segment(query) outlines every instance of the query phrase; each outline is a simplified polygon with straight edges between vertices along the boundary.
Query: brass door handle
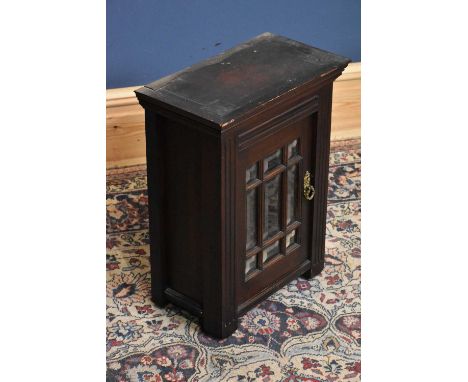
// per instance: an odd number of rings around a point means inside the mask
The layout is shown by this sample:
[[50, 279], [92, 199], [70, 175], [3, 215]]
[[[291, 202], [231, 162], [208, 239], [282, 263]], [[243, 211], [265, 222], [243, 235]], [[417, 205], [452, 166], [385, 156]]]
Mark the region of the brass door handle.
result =
[[310, 172], [308, 171], [307, 170], [304, 176], [304, 189], [303, 187], [304, 197], [308, 200], [312, 200], [315, 194], [315, 189], [312, 184], [311, 186], [310, 179]]

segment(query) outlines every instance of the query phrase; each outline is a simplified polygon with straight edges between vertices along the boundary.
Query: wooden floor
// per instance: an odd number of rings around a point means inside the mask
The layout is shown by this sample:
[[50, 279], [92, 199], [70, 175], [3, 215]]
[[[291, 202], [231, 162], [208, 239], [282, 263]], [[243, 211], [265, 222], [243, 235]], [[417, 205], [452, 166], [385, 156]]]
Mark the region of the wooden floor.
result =
[[[145, 152], [144, 115], [143, 108], [139, 105], [133, 91], [140, 86], [112, 89], [107, 90], [106, 105], [106, 130], [107, 152], [106, 164], [108, 168], [125, 166], [137, 164], [142, 164], [146, 163]], [[332, 140], [339, 140], [360, 137], [360, 124], [361, 116], [360, 112], [361, 84], [361, 63], [351, 63], [340, 78], [334, 84], [332, 119]]]

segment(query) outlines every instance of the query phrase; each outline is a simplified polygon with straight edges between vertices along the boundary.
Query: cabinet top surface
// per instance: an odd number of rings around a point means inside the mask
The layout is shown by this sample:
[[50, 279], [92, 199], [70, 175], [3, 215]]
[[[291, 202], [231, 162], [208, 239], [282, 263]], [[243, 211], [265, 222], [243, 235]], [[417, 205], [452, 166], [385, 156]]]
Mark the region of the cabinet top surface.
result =
[[151, 83], [136, 91], [137, 95], [144, 94], [171, 107], [218, 124], [223, 127], [253, 109], [265, 104], [281, 95], [334, 71], [342, 71], [351, 60], [287, 38], [269, 33], [264, 33], [219, 55], [201, 62], [195, 65]]

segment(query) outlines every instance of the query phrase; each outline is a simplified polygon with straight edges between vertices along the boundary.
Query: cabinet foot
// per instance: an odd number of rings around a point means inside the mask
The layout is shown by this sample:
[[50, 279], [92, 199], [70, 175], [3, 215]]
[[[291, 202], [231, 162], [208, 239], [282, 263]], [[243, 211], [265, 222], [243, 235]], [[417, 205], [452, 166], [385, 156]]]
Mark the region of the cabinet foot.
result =
[[321, 272], [324, 268], [324, 262], [320, 262], [322, 263], [313, 264], [309, 270], [305, 272], [302, 276], [303, 277], [307, 279], [310, 279], [321, 273]]
[[219, 339], [223, 339], [229, 336], [237, 330], [238, 322], [237, 318], [231, 319], [233, 320], [223, 322], [214, 320], [209, 320], [203, 317], [202, 317], [200, 322], [202, 331], [206, 334], [212, 337]]
[[155, 295], [154, 293], [152, 296], [152, 300], [158, 307], [163, 308], [167, 305], [168, 301], [165, 295], [161, 293], [162, 294]]

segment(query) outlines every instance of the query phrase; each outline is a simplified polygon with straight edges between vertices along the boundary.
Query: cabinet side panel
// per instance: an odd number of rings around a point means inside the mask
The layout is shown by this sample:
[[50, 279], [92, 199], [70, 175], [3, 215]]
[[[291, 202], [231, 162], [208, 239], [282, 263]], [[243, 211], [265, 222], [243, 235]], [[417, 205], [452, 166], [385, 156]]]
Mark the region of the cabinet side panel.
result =
[[165, 219], [165, 247], [168, 266], [168, 286], [174, 290], [202, 305], [202, 265], [206, 254], [219, 248], [218, 225], [219, 220], [215, 214], [219, 214], [219, 175], [215, 170], [216, 155], [211, 141], [212, 137], [198, 129], [187, 126], [171, 120], [166, 120], [165, 169]]

